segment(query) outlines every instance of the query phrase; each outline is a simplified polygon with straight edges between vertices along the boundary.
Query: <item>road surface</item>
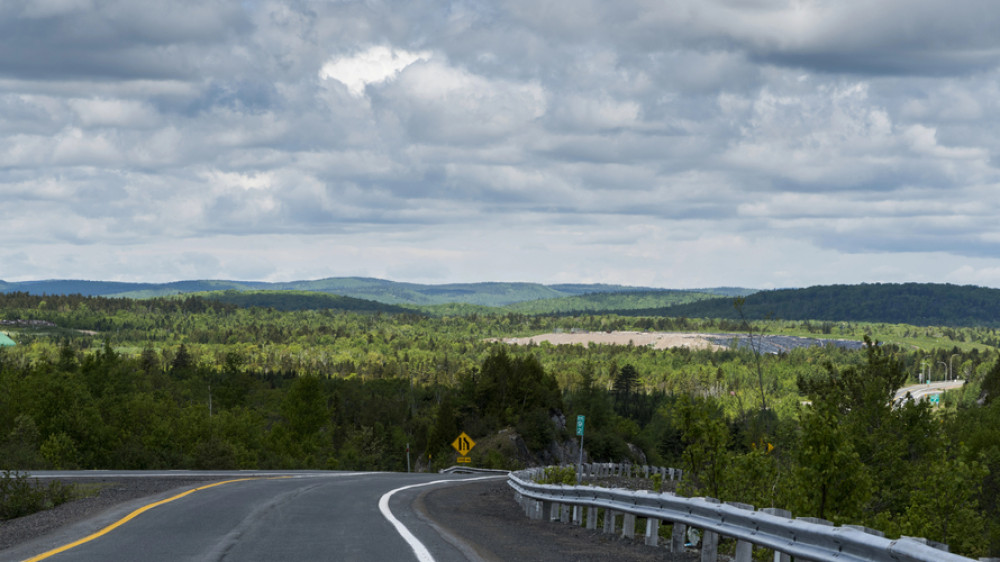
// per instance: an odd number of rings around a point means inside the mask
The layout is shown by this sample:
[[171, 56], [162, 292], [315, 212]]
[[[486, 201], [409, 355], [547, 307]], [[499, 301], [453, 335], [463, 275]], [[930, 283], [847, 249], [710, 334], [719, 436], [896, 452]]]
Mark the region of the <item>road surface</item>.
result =
[[[220, 478], [215, 482], [185, 487], [123, 505], [108, 512], [0, 553], [0, 560], [50, 560], [54, 562], [81, 561], [132, 560], [146, 562], [173, 561], [380, 560], [411, 560], [449, 562], [469, 559], [468, 555], [409, 508], [415, 497], [430, 486], [448, 486], [484, 476], [390, 473], [310, 472], [282, 473], [263, 472], [209, 473]], [[122, 473], [99, 471], [92, 473], [105, 479]], [[38, 473], [31, 475], [47, 479], [68, 473]], [[136, 473], [126, 473], [126, 477], [138, 477]]]
[[893, 403], [897, 404], [909, 393], [912, 399], [919, 402], [926, 399], [931, 395], [940, 394], [944, 391], [961, 387], [965, 384], [965, 380], [955, 380], [951, 381], [942, 381], [913, 385], [901, 388], [896, 393], [894, 397]]

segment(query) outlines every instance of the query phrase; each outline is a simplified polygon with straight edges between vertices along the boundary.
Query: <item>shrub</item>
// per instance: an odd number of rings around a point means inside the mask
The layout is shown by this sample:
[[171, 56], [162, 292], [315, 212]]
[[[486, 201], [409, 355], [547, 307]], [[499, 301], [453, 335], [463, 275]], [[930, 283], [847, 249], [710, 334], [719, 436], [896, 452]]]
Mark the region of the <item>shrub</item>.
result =
[[38, 483], [37, 479], [33, 482], [29, 480], [27, 474], [5, 470], [0, 477], [0, 520], [12, 519], [53, 507], [73, 499], [73, 488], [58, 481], [52, 481], [43, 486]]
[[544, 474], [539, 483], [546, 484], [555, 484], [576, 485], [576, 470], [575, 466], [567, 466], [561, 467], [551, 466], [545, 468]]

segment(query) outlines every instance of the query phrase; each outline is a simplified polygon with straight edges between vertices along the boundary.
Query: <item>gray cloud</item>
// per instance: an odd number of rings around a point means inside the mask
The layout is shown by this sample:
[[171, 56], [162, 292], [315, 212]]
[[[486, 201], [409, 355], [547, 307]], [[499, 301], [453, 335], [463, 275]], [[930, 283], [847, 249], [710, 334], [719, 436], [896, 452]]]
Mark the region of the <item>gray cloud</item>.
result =
[[[995, 131], [1000, 115], [1000, 8], [978, 0], [859, 2], [681, 0], [677, 2], [410, 2], [230, 1], [157, 3], [131, 0], [31, 0], [0, 4], [0, 258], [0, 279], [76, 277], [136, 280], [251, 276], [271, 279], [366, 274], [435, 281], [501, 279], [699, 286], [740, 284], [764, 287], [859, 281], [947, 280], [1000, 286], [998, 140]], [[931, 258], [941, 265], [934, 275], [922, 266]]]

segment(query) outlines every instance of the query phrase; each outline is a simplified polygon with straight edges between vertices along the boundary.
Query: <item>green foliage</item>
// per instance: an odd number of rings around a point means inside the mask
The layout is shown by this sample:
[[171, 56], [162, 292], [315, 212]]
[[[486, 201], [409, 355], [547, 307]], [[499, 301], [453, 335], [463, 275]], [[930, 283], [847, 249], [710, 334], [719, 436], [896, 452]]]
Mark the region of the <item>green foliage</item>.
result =
[[917, 472], [916, 485], [910, 497], [910, 501], [901, 519], [902, 532], [907, 535], [923, 537], [950, 545], [954, 550], [970, 556], [984, 556], [986, 552], [986, 520], [983, 516], [978, 500], [982, 495], [982, 483], [989, 470], [982, 463], [943, 456], [923, 464]]
[[54, 480], [45, 485], [40, 484], [37, 480], [31, 481], [25, 473], [4, 470], [0, 476], [0, 520], [13, 519], [62, 504], [73, 498], [73, 488], [58, 481]]
[[[787, 320], [814, 320], [840, 322], [874, 322], [931, 326], [985, 326], [996, 328], [1000, 317], [1000, 290], [980, 287], [943, 284], [874, 284], [819, 286], [801, 289], [786, 289], [756, 292], [745, 297], [745, 313], [747, 318], [754, 319], [779, 318]], [[731, 298], [718, 298], [656, 309], [634, 311], [634, 314], [737, 319], [740, 313], [733, 311]]]
[[329, 418], [320, 380], [312, 376], [304, 376], [295, 379], [289, 387], [281, 404], [281, 411], [293, 435], [298, 438], [305, 438], [319, 431]]
[[20, 414], [14, 419], [13, 424], [5, 439], [0, 446], [0, 470], [22, 469], [41, 468], [43, 464], [39, 449], [41, 435], [33, 419], [28, 414]]
[[674, 415], [674, 424], [678, 427], [684, 448], [683, 458], [684, 480], [681, 490], [688, 495], [705, 494], [718, 499], [724, 489], [731, 456], [729, 449], [731, 438], [727, 425], [718, 405], [714, 400], [682, 396], [675, 406]]
[[790, 495], [794, 514], [801, 516], [811, 516], [843, 522], [860, 520], [861, 512], [871, 494], [871, 483], [866, 470], [847, 433], [840, 423], [839, 415], [831, 404], [821, 403], [813, 407], [805, 407], [800, 414], [801, 440], [797, 449], [796, 461], [792, 476]]
[[575, 296], [561, 296], [553, 298], [525, 301], [506, 305], [504, 309], [527, 314], [547, 314], [624, 313], [628, 311], [658, 308], [694, 302], [715, 297], [713, 294], [702, 292], [667, 290], [656, 290], [632, 291], [596, 292]]
[[544, 469], [544, 475], [537, 480], [538, 483], [547, 484], [553, 484], [576, 485], [576, 468], [573, 466], [549, 466]]
[[1000, 397], [1000, 359], [993, 366], [985, 375], [981, 382], [981, 391], [980, 400], [985, 406], [990, 404]]
[[213, 301], [238, 306], [243, 308], [254, 307], [270, 308], [275, 310], [288, 311], [332, 309], [357, 312], [403, 313], [410, 312], [408, 309], [375, 301], [344, 296], [302, 291], [240, 291], [231, 289], [227, 291], [199, 293], [194, 295]]

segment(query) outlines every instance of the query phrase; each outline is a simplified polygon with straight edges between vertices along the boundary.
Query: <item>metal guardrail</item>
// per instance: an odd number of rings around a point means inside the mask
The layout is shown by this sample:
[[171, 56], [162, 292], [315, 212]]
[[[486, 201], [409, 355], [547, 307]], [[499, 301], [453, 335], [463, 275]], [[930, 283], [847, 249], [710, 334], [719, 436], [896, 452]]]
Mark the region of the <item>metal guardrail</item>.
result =
[[[538, 484], [534, 479], [543, 475], [544, 469], [535, 468], [510, 473], [508, 479], [527, 515], [535, 519], [558, 520], [596, 529], [598, 520], [603, 519], [603, 531], [634, 538], [637, 518], [646, 518], [646, 545], [658, 546], [660, 522], [673, 524], [670, 549], [675, 552], [684, 551], [687, 528], [701, 529], [701, 561], [716, 562], [719, 536], [737, 539], [735, 558], [737, 562], [751, 562], [754, 545], [773, 550], [775, 562], [786, 562], [792, 555], [798, 560], [841, 562], [967, 562], [973, 559], [950, 553], [947, 546], [920, 538], [886, 539], [880, 531], [857, 526], [835, 526], [830, 522], [814, 518], [792, 518], [790, 512], [772, 508], [758, 510], [748, 504], [726, 503], [710, 498], [686, 498], [674, 494], [594, 487]], [[598, 474], [619, 465], [590, 465], [591, 473]], [[655, 469], [662, 474], [670, 469]], [[647, 475], [651, 468], [641, 467]]]
[[507, 470], [480, 468], [458, 465], [454, 465], [443, 469], [439, 469], [439, 473], [446, 474], [459, 473], [457, 474], [466, 473], [485, 473], [508, 474], [511, 472]]

